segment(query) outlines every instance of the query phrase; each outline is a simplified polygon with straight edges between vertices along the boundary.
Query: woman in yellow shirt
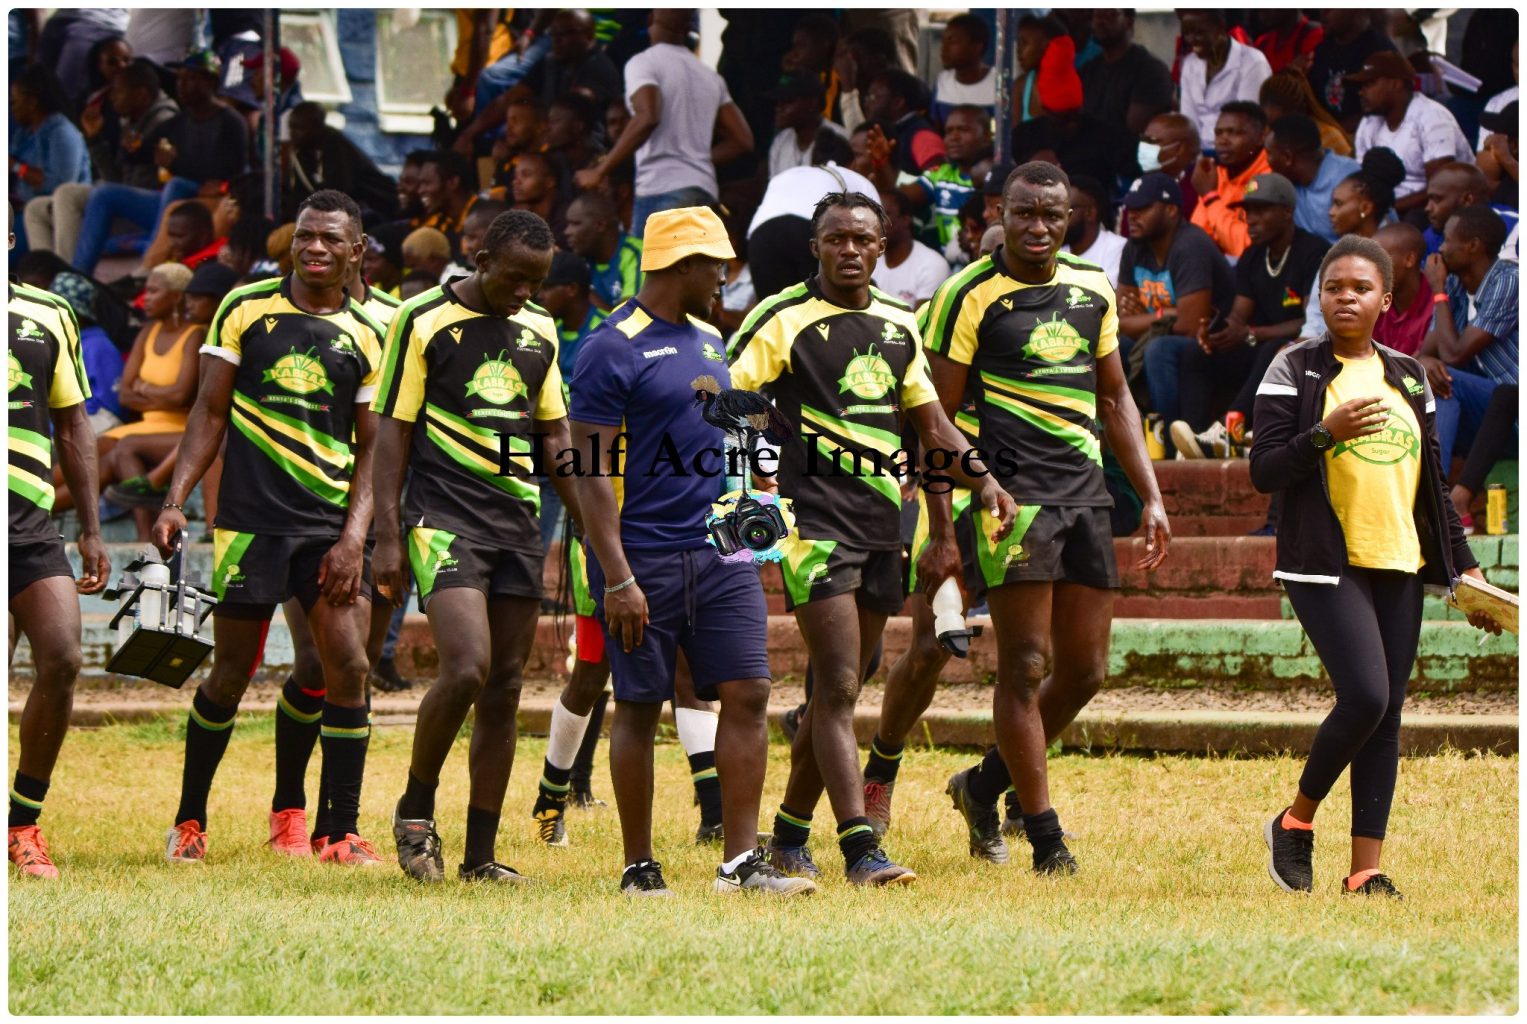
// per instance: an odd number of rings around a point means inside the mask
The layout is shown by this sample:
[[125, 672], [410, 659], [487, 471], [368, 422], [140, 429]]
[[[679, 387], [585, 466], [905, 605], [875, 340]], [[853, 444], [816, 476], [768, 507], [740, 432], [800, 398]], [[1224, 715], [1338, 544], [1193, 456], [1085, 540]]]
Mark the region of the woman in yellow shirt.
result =
[[[1351, 768], [1352, 855], [1342, 892], [1399, 897], [1399, 891], [1378, 868], [1397, 776], [1401, 712], [1419, 641], [1424, 584], [1453, 587], [1462, 572], [1483, 580], [1448, 496], [1434, 425], [1435, 403], [1419, 362], [1372, 341], [1373, 324], [1392, 302], [1393, 268], [1386, 251], [1370, 238], [1348, 235], [1334, 244], [1321, 265], [1319, 299], [1328, 333], [1287, 347], [1274, 359], [1257, 391], [1251, 470], [1254, 486], [1283, 496], [1275, 572], [1336, 690], [1336, 704], [1318, 731], [1292, 803], [1265, 824], [1271, 878], [1287, 891], [1311, 890], [1314, 814], [1342, 772]], [[1486, 616], [1475, 616], [1473, 624], [1499, 634], [1501, 628]]]

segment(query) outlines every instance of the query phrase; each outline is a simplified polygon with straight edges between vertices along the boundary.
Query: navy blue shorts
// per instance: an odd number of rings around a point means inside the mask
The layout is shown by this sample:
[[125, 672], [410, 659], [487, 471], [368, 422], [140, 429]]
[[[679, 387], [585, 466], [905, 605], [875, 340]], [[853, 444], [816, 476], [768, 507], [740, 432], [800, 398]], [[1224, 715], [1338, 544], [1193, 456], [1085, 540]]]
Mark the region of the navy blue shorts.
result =
[[604, 610], [605, 575], [590, 545], [587, 562], [589, 588], [596, 604], [596, 616], [604, 628], [616, 700], [640, 703], [661, 703], [673, 698], [676, 651], [684, 650], [698, 698], [715, 701], [719, 683], [741, 679], [770, 678], [767, 641], [768, 613], [757, 567], [751, 563], [724, 563], [714, 548], [707, 546], [686, 551], [626, 551], [627, 561], [647, 599], [649, 618], [641, 643], [627, 653], [609, 633]]

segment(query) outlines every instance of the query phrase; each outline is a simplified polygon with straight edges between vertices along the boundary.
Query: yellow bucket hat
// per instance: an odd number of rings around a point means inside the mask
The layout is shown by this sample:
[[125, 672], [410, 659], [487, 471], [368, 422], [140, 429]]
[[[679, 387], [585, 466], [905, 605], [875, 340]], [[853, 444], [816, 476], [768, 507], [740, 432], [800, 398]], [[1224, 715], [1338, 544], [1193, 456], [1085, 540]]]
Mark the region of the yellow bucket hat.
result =
[[704, 255], [719, 259], [732, 259], [735, 254], [720, 218], [708, 207], [686, 207], [655, 213], [649, 216], [645, 226], [641, 267], [642, 272], [662, 270], [691, 255]]

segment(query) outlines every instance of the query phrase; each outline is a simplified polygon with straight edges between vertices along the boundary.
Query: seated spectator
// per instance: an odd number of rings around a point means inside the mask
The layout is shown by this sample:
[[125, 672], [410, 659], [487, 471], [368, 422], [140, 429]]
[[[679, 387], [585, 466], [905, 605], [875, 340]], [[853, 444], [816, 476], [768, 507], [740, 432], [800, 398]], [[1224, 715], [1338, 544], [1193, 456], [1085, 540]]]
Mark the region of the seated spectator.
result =
[[1491, 188], [1485, 176], [1475, 164], [1456, 162], [1446, 162], [1430, 170], [1427, 177], [1424, 208], [1428, 225], [1423, 234], [1426, 245], [1426, 256], [1440, 250], [1446, 223], [1457, 210], [1469, 206], [1489, 204]]
[[546, 154], [556, 162], [560, 180], [560, 189], [565, 196], [573, 194], [572, 174], [590, 166], [607, 151], [594, 138], [595, 122], [592, 105], [582, 94], [575, 93], [552, 101], [549, 105], [544, 136]]
[[1123, 126], [1131, 138], [1139, 137], [1154, 116], [1173, 110], [1174, 84], [1167, 66], [1134, 40], [1135, 12], [1131, 9], [1093, 9], [1091, 16], [1091, 37], [1100, 47], [1100, 56], [1079, 66], [1086, 114], [1112, 126]]
[[83, 272], [92, 273], [103, 252], [116, 218], [130, 221], [148, 233], [151, 246], [170, 204], [201, 194], [217, 195], [229, 181], [243, 174], [248, 164], [248, 133], [241, 116], [214, 95], [221, 65], [211, 52], [198, 51], [177, 67], [177, 92], [181, 111], [163, 123], [143, 144], [152, 151], [154, 163], [171, 176], [159, 191], [114, 184], [101, 185], [91, 192], [72, 263]]
[[937, 244], [948, 262], [967, 262], [959, 250], [959, 209], [977, 192], [976, 179], [988, 170], [992, 145], [989, 120], [979, 107], [963, 105], [952, 108], [946, 116], [944, 131], [945, 160], [936, 164], [912, 183], [896, 187], [896, 171], [889, 158], [890, 146], [884, 135], [874, 126], [865, 135], [869, 151], [870, 177], [877, 182], [878, 191], [897, 190], [916, 211], [927, 206]]
[[114, 150], [118, 141], [116, 112], [111, 101], [111, 85], [122, 70], [133, 63], [134, 53], [126, 39], [109, 38], [101, 41], [91, 48], [89, 63], [89, 79], [83, 95], [67, 95], [66, 99], [79, 114], [75, 119], [85, 138], [94, 158], [94, 144], [98, 139], [109, 149]]
[[966, 265], [979, 257], [979, 242], [989, 225], [986, 220], [986, 205], [985, 198], [981, 196], [970, 196], [962, 206], [959, 212], [960, 233], [958, 237], [960, 249], [960, 258]]
[[416, 229], [404, 238], [402, 245], [402, 255], [407, 274], [423, 274], [438, 284], [451, 258], [451, 242], [445, 234], [434, 228], [425, 227]]
[[827, 13], [814, 13], [801, 16], [791, 30], [791, 46], [781, 57], [780, 70], [786, 74], [801, 72], [815, 76], [822, 85], [821, 111], [825, 119], [833, 119], [837, 109], [841, 83], [837, 81], [833, 67], [834, 58], [840, 36], [837, 19]]
[[1290, 67], [1302, 73], [1308, 69], [1315, 49], [1324, 37], [1323, 27], [1309, 19], [1295, 8], [1274, 8], [1257, 10], [1257, 22], [1264, 31], [1254, 39], [1253, 45], [1264, 55], [1274, 76]]
[[851, 134], [867, 121], [862, 102], [874, 78], [884, 71], [898, 66], [897, 43], [888, 31], [873, 27], [863, 27], [850, 32], [841, 39], [834, 56], [834, 73], [840, 83], [839, 106], [842, 124]]
[[626, 299], [635, 295], [641, 284], [642, 240], [621, 230], [617, 212], [612, 201], [603, 193], [593, 192], [580, 195], [567, 208], [565, 230], [569, 251], [591, 264], [591, 288], [596, 302], [604, 311], [612, 310]]
[[934, 122], [944, 124], [951, 110], [957, 106], [973, 106], [982, 109], [988, 122], [995, 118], [995, 90], [996, 72], [985, 60], [990, 34], [987, 22], [978, 16], [966, 13], [953, 17], [945, 25], [940, 47], [941, 70], [934, 84], [931, 111]]
[[[129, 12], [124, 8], [82, 9], [60, 8], [46, 19], [36, 40], [33, 56], [35, 63], [53, 69], [59, 82], [75, 85], [87, 82], [92, 57], [103, 40], [122, 38], [128, 24]], [[18, 14], [34, 15], [41, 20], [42, 9], [13, 9]], [[18, 39], [12, 36], [12, 60], [26, 56], [14, 53]], [[77, 98], [66, 92], [62, 93], [67, 101]]]
[[222, 264], [209, 262], [203, 264], [194, 270], [184, 289], [184, 318], [187, 323], [209, 326], [224, 299], [239, 283], [239, 278], [232, 268]]
[[565, 383], [570, 380], [577, 352], [583, 340], [602, 322], [606, 315], [591, 298], [589, 268], [586, 261], [569, 252], [559, 250], [554, 253], [551, 266], [535, 300], [555, 319], [559, 334], [557, 362]]
[[1337, 7], [1323, 10], [1324, 37], [1313, 52], [1307, 77], [1314, 92], [1322, 104], [1338, 121], [1349, 136], [1356, 130], [1362, 114], [1358, 85], [1347, 78], [1350, 73], [1358, 71], [1370, 56], [1382, 51], [1395, 52], [1395, 46], [1380, 26], [1374, 23], [1373, 10]]
[[1315, 126], [1318, 145], [1342, 157], [1352, 157], [1353, 149], [1349, 137], [1334, 116], [1319, 102], [1303, 73], [1294, 67], [1271, 75], [1260, 87], [1258, 99], [1269, 126], [1289, 116], [1302, 116], [1311, 120]]
[[[143, 142], [178, 111], [175, 102], [161, 92], [158, 74], [149, 63], [135, 60], [116, 74], [109, 88], [109, 112], [85, 118], [85, 135], [98, 180], [148, 190], [158, 189], [158, 170], [153, 161], [153, 150]], [[31, 248], [56, 252], [69, 259], [76, 251], [83, 217], [93, 186], [76, 182], [59, 184], [50, 195], [37, 197], [25, 204], [26, 235]]]
[[[80, 131], [61, 111], [62, 99], [58, 84], [46, 67], [36, 64], [25, 67], [10, 83], [10, 114], [12, 126], [9, 142], [10, 170], [9, 194], [12, 210], [22, 210], [32, 199], [51, 195], [60, 185], [91, 182], [91, 170], [86, 142]], [[23, 255], [27, 247], [24, 221], [15, 243], [14, 255]]]
[[296, 224], [289, 222], [278, 226], [271, 232], [266, 241], [266, 254], [269, 261], [275, 264], [276, 271], [272, 276], [284, 277], [293, 272], [293, 260], [291, 254], [291, 246]]
[[497, 198], [508, 198], [512, 192], [513, 165], [516, 159], [524, 153], [539, 153], [545, 151], [546, 113], [539, 101], [527, 95], [519, 95], [509, 101], [503, 119], [504, 133], [494, 142], [491, 153], [495, 168], [494, 187], [504, 189], [504, 194]]
[[1237, 101], [1225, 105], [1217, 120], [1215, 131], [1215, 156], [1212, 162], [1206, 157], [1200, 158], [1193, 175], [1193, 184], [1199, 195], [1199, 203], [1190, 221], [1205, 230], [1233, 264], [1249, 244], [1245, 213], [1238, 203], [1250, 181], [1271, 171], [1263, 144], [1266, 131], [1265, 116], [1257, 103]]
[[1002, 193], [1007, 179], [1016, 166], [1012, 161], [1004, 161], [999, 164], [994, 164], [987, 173], [981, 187], [981, 193], [983, 201], [983, 220], [987, 226], [1000, 226], [1002, 218]]
[[1041, 62], [1037, 90], [1043, 113], [1014, 129], [1012, 151], [1018, 163], [1041, 159], [1058, 164], [1069, 174], [1081, 174], [1108, 183], [1111, 188], [1134, 177], [1137, 169], [1135, 141], [1119, 125], [1107, 123], [1085, 112], [1080, 79], [1074, 67], [1075, 53], [1071, 38], [1067, 35], [1052, 39]]
[[[1519, 207], [1519, 165], [1518, 160], [1519, 108], [1515, 100], [1501, 111], [1494, 113], [1486, 112], [1478, 116], [1482, 131], [1490, 131], [1483, 148], [1477, 156], [1479, 169], [1492, 186], [1489, 203], [1506, 221], [1512, 239], [1516, 234]], [[1503, 251], [1506, 258], [1515, 258], [1517, 249], [1508, 242], [1508, 249]]]
[[864, 99], [865, 113], [872, 120], [890, 143], [890, 158], [892, 166], [899, 172], [912, 176], [920, 175], [946, 159], [944, 140], [923, 113], [927, 105], [926, 91], [921, 81], [909, 73], [897, 68], [881, 72], [870, 84]]
[[[1137, 162], [1142, 173], [1161, 172], [1174, 179], [1182, 200], [1181, 211], [1184, 219], [1190, 219], [1196, 211], [1199, 196], [1191, 181], [1201, 153], [1201, 140], [1197, 128], [1192, 121], [1180, 113], [1169, 112], [1155, 116], [1148, 123], [1137, 147]], [[1127, 208], [1126, 221], [1121, 230], [1127, 235]]]
[[217, 254], [217, 261], [232, 270], [236, 280], [241, 279], [255, 270], [256, 266], [266, 262], [265, 243], [276, 224], [269, 218], [245, 211], [227, 233], [226, 243]]
[[1120, 258], [1127, 240], [1108, 229], [1110, 205], [1108, 190], [1097, 179], [1082, 175], [1072, 175], [1070, 192], [1071, 210], [1063, 246], [1061, 250], [1102, 267], [1111, 285], [1117, 289]]
[[551, 47], [548, 57], [534, 65], [522, 83], [523, 88], [549, 105], [559, 98], [575, 94], [586, 98], [598, 110], [621, 98], [621, 73], [597, 42], [594, 21], [585, 9], [559, 10], [551, 19], [547, 32]]
[[1451, 112], [1440, 103], [1416, 92], [1414, 68], [1397, 53], [1385, 51], [1369, 55], [1360, 71], [1347, 75], [1347, 80], [1359, 84], [1363, 115], [1355, 136], [1355, 152], [1360, 161], [1372, 148], [1383, 147], [1395, 152], [1405, 167], [1405, 177], [1396, 190], [1395, 210], [1403, 216], [1414, 210], [1419, 227], [1426, 199], [1426, 183], [1429, 173], [1449, 161], [1473, 163], [1473, 152]]
[[1419, 355], [1437, 397], [1436, 426], [1445, 464], [1456, 454], [1466, 454], [1480, 426], [1492, 392], [1500, 385], [1518, 385], [1518, 342], [1519, 300], [1517, 262], [1498, 258], [1506, 233], [1502, 219], [1486, 206], [1472, 206], [1458, 211], [1447, 223], [1442, 250], [1428, 258], [1423, 269], [1434, 291], [1442, 296]]
[[525, 82], [535, 70], [544, 66], [555, 45], [554, 41], [543, 36], [535, 38], [526, 49], [514, 48], [477, 73], [475, 84], [468, 80], [462, 84], [474, 93], [475, 99], [470, 111], [462, 109], [454, 110], [459, 123], [465, 121], [453, 144], [453, 149], [469, 159], [477, 154], [482, 140], [496, 135], [502, 128], [508, 105], [514, 101], [532, 98], [536, 94], [525, 86]]
[[281, 198], [285, 219], [294, 219], [299, 204], [314, 192], [324, 189], [336, 189], [354, 198], [369, 219], [375, 216], [390, 217], [397, 213], [397, 185], [353, 142], [341, 131], [327, 125], [323, 108], [315, 102], [304, 102], [292, 108], [288, 118], [289, 145], [284, 164]]
[[550, 225], [559, 247], [566, 247], [566, 204], [559, 190], [558, 176], [553, 162], [544, 153], [526, 153], [516, 158], [513, 182], [513, 208], [535, 213]]
[[1234, 100], [1256, 104], [1262, 83], [1272, 74], [1266, 58], [1259, 50], [1233, 39], [1227, 31], [1222, 13], [1212, 9], [1195, 9], [1179, 12], [1182, 39], [1191, 52], [1183, 57], [1180, 70], [1181, 97], [1179, 111], [1195, 123], [1201, 139], [1213, 137], [1221, 110]]
[[950, 274], [950, 265], [939, 253], [913, 238], [912, 218], [908, 202], [898, 191], [881, 191], [879, 198], [887, 218], [886, 245], [873, 274], [873, 282], [879, 289], [914, 309], [927, 301]]
[[449, 236], [459, 236], [466, 212], [475, 199], [477, 178], [470, 161], [453, 150], [432, 151], [423, 161], [419, 172], [418, 192], [423, 211], [420, 227], [433, 228]]
[[[1339, 182], [1362, 168], [1356, 160], [1337, 154], [1323, 146], [1323, 136], [1314, 120], [1302, 114], [1288, 114], [1272, 122], [1266, 145], [1267, 161], [1272, 170], [1289, 179], [1295, 187], [1295, 224], [1299, 228], [1325, 238], [1327, 242], [1334, 243], [1339, 236], [1332, 226], [1329, 213], [1333, 193]], [[1262, 110], [1269, 110], [1265, 99]], [[1278, 80], [1276, 74], [1268, 83]]]
[[226, 237], [220, 237], [214, 226], [214, 215], [201, 203], [183, 203], [170, 212], [165, 225], [165, 233], [170, 261], [183, 264], [193, 270], [203, 262], [215, 260], [226, 242]]
[[1391, 306], [1380, 315], [1373, 332], [1374, 340], [1406, 355], [1415, 355], [1420, 349], [1430, 325], [1433, 307], [1431, 287], [1420, 270], [1426, 255], [1424, 238], [1414, 226], [1402, 222], [1381, 227], [1374, 237], [1390, 256], [1394, 272], [1394, 280]]
[[1293, 220], [1296, 200], [1293, 184], [1279, 174], [1265, 173], [1249, 181], [1239, 205], [1245, 212], [1250, 244], [1235, 267], [1236, 297], [1220, 328], [1207, 324], [1198, 331], [1197, 345], [1182, 346], [1178, 369], [1179, 406], [1182, 418], [1169, 424], [1175, 448], [1189, 458], [1229, 456], [1231, 439], [1224, 422], [1217, 417], [1216, 393], [1235, 388], [1248, 404], [1278, 349], [1299, 335], [1307, 306], [1318, 305], [1318, 296], [1308, 290], [1330, 245], [1322, 238], [1298, 228]]
[[64, 271], [54, 276], [49, 290], [69, 304], [79, 324], [80, 357], [91, 394], [85, 401], [87, 414], [95, 431], [98, 435], [122, 423], [127, 413], [122, 404], [120, 387], [124, 364], [122, 354], [96, 318], [96, 286], [86, 278], [72, 271]]
[[1013, 122], [1015, 126], [1039, 116], [1043, 113], [1038, 88], [1040, 68], [1049, 46], [1057, 39], [1069, 37], [1065, 24], [1056, 15], [1042, 16], [1028, 14], [1020, 18], [1017, 43], [1017, 73], [1012, 96]]
[[454, 278], [468, 276], [475, 268], [475, 256], [483, 247], [483, 242], [490, 225], [497, 216], [511, 209], [511, 205], [505, 201], [488, 198], [476, 201], [466, 217], [458, 246], [457, 256], [443, 271], [440, 278], [441, 285]]
[[[1514, 84], [1490, 97], [1482, 110], [1477, 142], [1478, 150], [1487, 149], [1488, 138], [1491, 133], [1503, 131], [1508, 127], [1514, 134], [1517, 122], [1515, 116], [1505, 119], [1506, 123], [1499, 127], [1493, 127], [1485, 123], [1483, 119], [1485, 115], [1505, 114], [1509, 105], [1519, 101], [1519, 85]], [[1513, 80], [1519, 82], [1519, 40], [1513, 42], [1511, 53], [1511, 71]]]
[[1183, 417], [1177, 370], [1183, 349], [1197, 346], [1196, 336], [1203, 327], [1218, 328], [1217, 317], [1230, 308], [1235, 292], [1234, 275], [1223, 255], [1204, 231], [1182, 218], [1180, 193], [1171, 177], [1158, 171], [1139, 179], [1122, 200], [1129, 212], [1129, 241], [1121, 257], [1117, 292], [1120, 333], [1134, 340], [1127, 362], [1132, 366], [1143, 365], [1152, 407], [1167, 423]]
[[[264, 135], [263, 130], [265, 83], [264, 48], [241, 59], [248, 85], [248, 93], [237, 90], [223, 94], [236, 108], [243, 111], [254, 143], [253, 158], [257, 163], [263, 153]], [[273, 84], [278, 141], [285, 142], [290, 139], [289, 123], [291, 112], [304, 101], [299, 81], [301, 69], [300, 61], [293, 51], [284, 46], [279, 48], [276, 59], [277, 76]]]
[[1515, 458], [1518, 450], [1519, 387], [1515, 384], [1498, 386], [1492, 393], [1456, 484], [1451, 488], [1450, 497], [1466, 531], [1474, 527], [1470, 507], [1475, 497], [1485, 486], [1486, 479], [1497, 462], [1504, 458]]
[[829, 164], [822, 167], [793, 168], [771, 179], [747, 230], [749, 266], [756, 295], [766, 297], [803, 281], [817, 270], [818, 261], [811, 251], [810, 215], [819, 201], [829, 193], [846, 191], [874, 195], [878, 192], [871, 181], [852, 169]]
[[402, 253], [402, 244], [408, 229], [403, 223], [381, 224], [367, 233], [367, 248], [363, 257], [362, 274], [369, 286], [397, 297], [405, 269]]
[[419, 196], [419, 180], [425, 160], [433, 153], [429, 150], [413, 150], [405, 155], [397, 184], [398, 216], [409, 223], [410, 227], [423, 226], [424, 211], [422, 201]]
[[774, 125], [775, 135], [767, 156], [767, 173], [769, 177], [791, 168], [810, 165], [814, 146], [819, 137], [824, 133], [840, 135], [846, 139], [847, 135], [838, 125], [823, 118], [821, 110], [824, 92], [822, 84], [817, 75], [807, 70], [784, 73], [777, 86], [767, 94], [775, 103]]

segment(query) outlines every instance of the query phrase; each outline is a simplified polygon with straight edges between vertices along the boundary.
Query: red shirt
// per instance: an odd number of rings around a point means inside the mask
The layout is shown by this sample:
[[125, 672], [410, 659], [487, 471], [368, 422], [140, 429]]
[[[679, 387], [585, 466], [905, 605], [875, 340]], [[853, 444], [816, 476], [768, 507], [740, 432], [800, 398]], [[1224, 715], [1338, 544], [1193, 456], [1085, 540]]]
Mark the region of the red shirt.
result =
[[1285, 43], [1279, 43], [1276, 33], [1268, 32], [1257, 37], [1254, 45], [1267, 59], [1273, 73], [1279, 72], [1297, 57], [1308, 56], [1323, 39], [1323, 27], [1312, 23], [1302, 15]]
[[1433, 307], [1433, 290], [1424, 275], [1420, 275], [1420, 281], [1416, 296], [1409, 308], [1402, 310], [1395, 304], [1381, 315], [1374, 326], [1374, 340], [1404, 354], [1414, 355], [1420, 348], [1431, 322]]
[[[215, 259], [227, 243], [227, 238], [218, 238], [204, 248], [189, 255], [179, 262], [193, 270], [202, 263]], [[143, 309], [144, 292], [140, 291], [130, 305], [141, 313]]]

